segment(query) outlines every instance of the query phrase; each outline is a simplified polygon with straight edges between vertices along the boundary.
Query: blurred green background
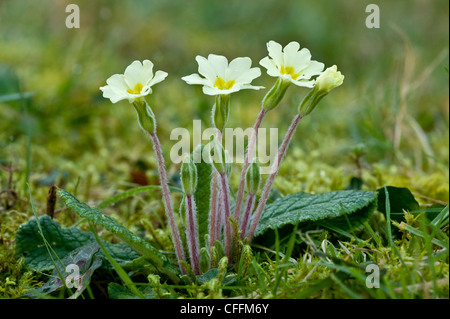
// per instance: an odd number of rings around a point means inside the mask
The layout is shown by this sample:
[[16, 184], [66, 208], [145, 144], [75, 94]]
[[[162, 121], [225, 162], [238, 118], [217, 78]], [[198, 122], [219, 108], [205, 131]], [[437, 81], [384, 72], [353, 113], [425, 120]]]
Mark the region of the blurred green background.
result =
[[[299, 127], [277, 185], [283, 193], [301, 190], [317, 192], [344, 187], [362, 166], [365, 183], [372, 188], [387, 183], [408, 186], [423, 196], [448, 201], [449, 106], [448, 102], [449, 2], [445, 0], [375, 1], [347, 0], [281, 1], [277, 0], [237, 1], [177, 0], [173, 1], [115, 0], [82, 1], [44, 0], [0, 0], [0, 165], [13, 164], [15, 181], [21, 190], [29, 179], [45, 193], [51, 183], [72, 188], [80, 176], [82, 186], [90, 185], [88, 197], [104, 197], [102, 191], [129, 182], [136, 182], [133, 172], [141, 169], [150, 184], [158, 183], [151, 146], [139, 131], [133, 110], [127, 102], [112, 104], [102, 97], [99, 89], [112, 74], [121, 73], [134, 60], [152, 59], [156, 69], [170, 73], [166, 81], [157, 85], [149, 99], [158, 120], [158, 131], [166, 156], [176, 141], [169, 141], [170, 131], [177, 126], [192, 128], [192, 119], [202, 119], [205, 128], [210, 126], [209, 118], [213, 98], [202, 95], [200, 86], [188, 86], [180, 77], [197, 72], [196, 55], [221, 54], [231, 59], [241, 56], [251, 56], [254, 67], [267, 54], [266, 43], [273, 40], [285, 45], [292, 40], [311, 50], [313, 58], [330, 66], [336, 64], [345, 76], [345, 84], [331, 94]], [[229, 126], [246, 128], [253, 124], [266, 90], [238, 92], [232, 96], [232, 113]], [[282, 106], [268, 115], [263, 127], [280, 127], [280, 140], [307, 89], [291, 87]], [[79, 5], [82, 26], [78, 29], [66, 29], [66, 6], [71, 3]], [[380, 9], [380, 29], [367, 29], [366, 24], [366, 5], [376, 3]], [[275, 81], [262, 70], [262, 76], [252, 83], [270, 88]], [[354, 148], [362, 145], [365, 151], [355, 162]], [[4, 184], [9, 174], [3, 169], [0, 174]], [[170, 173], [176, 173], [177, 167], [168, 161]]]

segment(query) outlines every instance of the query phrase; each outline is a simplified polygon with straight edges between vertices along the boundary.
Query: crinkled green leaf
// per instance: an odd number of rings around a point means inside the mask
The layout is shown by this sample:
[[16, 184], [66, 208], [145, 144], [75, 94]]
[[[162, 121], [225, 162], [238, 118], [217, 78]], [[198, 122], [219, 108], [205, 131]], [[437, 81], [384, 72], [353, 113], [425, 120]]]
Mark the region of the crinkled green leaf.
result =
[[[372, 213], [376, 207], [377, 201], [377, 193], [368, 191], [343, 190], [319, 194], [309, 194], [301, 192], [283, 197], [266, 206], [263, 212], [255, 233], [255, 237], [259, 236], [269, 230], [280, 229], [287, 225], [291, 226], [299, 223], [302, 224], [328, 223], [344, 230], [353, 229], [359, 229], [363, 227], [363, 222], [368, 220], [370, 213]], [[351, 228], [348, 227], [348, 221], [351, 225]]]
[[[102, 258], [96, 255], [100, 248], [97, 242], [93, 242], [78, 248], [73, 251], [60, 261], [56, 261], [56, 265], [58, 270], [54, 269], [50, 277], [50, 280], [40, 288], [34, 289], [24, 295], [32, 298], [45, 296], [66, 286], [67, 287], [75, 290], [69, 299], [76, 299], [86, 288], [89, 284], [94, 271], [102, 265]], [[61, 275], [63, 280], [62, 281], [60, 275]]]
[[[404, 217], [403, 210], [410, 212], [419, 210], [420, 206], [409, 189], [405, 188], [401, 188], [392, 186], [386, 186], [389, 196], [390, 209], [391, 219], [399, 222], [404, 221]], [[379, 199], [378, 210], [386, 215], [386, 198], [385, 191], [384, 187], [377, 190]]]
[[[110, 283], [108, 286], [108, 294], [110, 299], [140, 299], [136, 294], [127, 288], [123, 286], [116, 283]], [[138, 289], [146, 299], [156, 299], [157, 295], [151, 287], [145, 286], [147, 287], [139, 287]]]
[[133, 261], [123, 265], [122, 264], [122, 268], [131, 276], [132, 274], [133, 276], [138, 274], [140, 275], [144, 275], [146, 276], [155, 272], [155, 269], [150, 260], [144, 256], [139, 257], [133, 260]]
[[[16, 235], [15, 242], [16, 255], [20, 257], [24, 257], [28, 268], [39, 271], [45, 271], [55, 269], [44, 242], [39, 232], [38, 223], [34, 217], [27, 222], [20, 225]], [[72, 227], [67, 228], [63, 228], [56, 222], [51, 219], [47, 214], [39, 218], [39, 222], [43, 231], [43, 235], [56, 254], [61, 259], [76, 249], [95, 240], [91, 234]]]
[[211, 164], [204, 161], [201, 155], [204, 149], [204, 145], [199, 145], [194, 151], [194, 159], [200, 159], [199, 163], [195, 163], [197, 170], [197, 186], [194, 194], [194, 198], [197, 210], [198, 231], [200, 246], [203, 247], [205, 242], [204, 238], [209, 232], [209, 222], [210, 202], [211, 186], [212, 172], [212, 168]]
[[[39, 271], [46, 271], [54, 269], [54, 265], [43, 240], [39, 232], [39, 228], [35, 218], [33, 218], [21, 225], [16, 233], [15, 244], [16, 255], [20, 257], [24, 257], [27, 267], [32, 270]], [[44, 216], [39, 217], [39, 222], [41, 226], [43, 234], [53, 251], [58, 255], [53, 257], [54, 260], [61, 259], [78, 248], [96, 241], [94, 235], [90, 233], [82, 231], [74, 227], [63, 228], [55, 221], [45, 214]], [[122, 265], [130, 262], [140, 256], [126, 243], [113, 244], [108, 242], [104, 242], [105, 246], [108, 251], [118, 263]]]
[[95, 224], [103, 227], [114, 234], [136, 250], [148, 258], [159, 271], [168, 275], [171, 279], [176, 281], [178, 280], [177, 273], [178, 272], [177, 268], [173, 266], [165, 256], [143, 239], [135, 235], [130, 231], [111, 217], [102, 213], [99, 209], [91, 207], [80, 201], [75, 197], [69, 193], [63, 190], [59, 190], [58, 194], [69, 208], [82, 217]]

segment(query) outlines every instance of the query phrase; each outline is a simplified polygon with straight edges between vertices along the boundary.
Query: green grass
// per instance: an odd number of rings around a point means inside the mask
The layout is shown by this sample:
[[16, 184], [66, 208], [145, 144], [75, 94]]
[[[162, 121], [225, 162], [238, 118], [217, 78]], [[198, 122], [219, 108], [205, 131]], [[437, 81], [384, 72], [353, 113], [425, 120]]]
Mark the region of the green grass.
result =
[[[391, 223], [381, 212], [375, 212], [362, 231], [344, 234], [324, 229], [309, 231], [300, 229], [270, 246], [252, 246], [251, 257], [234, 266], [223, 267], [219, 277], [198, 285], [188, 283], [175, 285], [154, 273], [137, 273], [129, 277], [141, 290], [149, 286], [159, 298], [224, 298], [241, 296], [256, 298], [448, 298], [449, 117], [448, 100], [448, 1], [387, 1], [380, 3], [381, 29], [368, 29], [364, 26], [366, 1], [274, 1], [245, 2], [234, 0], [226, 3], [197, 0], [186, 6], [183, 1], [78, 1], [81, 11], [81, 29], [65, 29], [65, 5], [61, 1], [5, 0], [0, 4], [0, 298], [16, 298], [47, 281], [49, 275], [30, 271], [14, 251], [14, 239], [18, 226], [34, 216], [32, 203], [37, 215], [45, 214], [48, 189], [53, 184], [71, 192], [92, 206], [102, 205], [104, 211], [172, 258], [173, 247], [158, 188], [157, 168], [151, 145], [136, 125], [135, 113], [127, 102], [112, 104], [101, 96], [99, 89], [110, 75], [121, 72], [134, 60], [152, 59], [156, 67], [169, 73], [167, 80], [156, 86], [149, 100], [158, 120], [158, 134], [162, 143], [172, 189], [180, 189], [178, 167], [168, 161], [168, 153], [175, 142], [169, 139], [171, 130], [176, 127], [192, 128], [192, 119], [201, 119], [203, 128], [209, 127], [213, 99], [201, 94], [201, 88], [187, 85], [179, 78], [197, 71], [195, 55], [224, 54], [230, 59], [240, 56], [251, 56], [254, 65], [267, 54], [265, 44], [270, 39], [285, 44], [293, 40], [310, 49], [314, 58], [329, 66], [336, 64], [346, 77], [344, 85], [331, 94], [299, 127], [274, 185], [274, 198], [301, 191], [315, 193], [345, 189], [353, 176], [363, 180], [362, 189], [374, 190], [390, 185], [411, 189], [422, 211], [438, 213], [434, 219], [423, 218], [423, 214], [406, 215], [403, 224]], [[247, 128], [253, 124], [265, 91], [243, 91], [233, 96], [230, 126]], [[263, 122], [264, 127], [280, 127], [280, 140], [306, 91], [295, 87], [289, 90], [282, 105]], [[99, 272], [82, 298], [108, 298], [107, 282], [121, 282], [116, 273], [103, 274]], [[90, 226], [58, 201], [54, 218], [65, 228], [74, 225], [88, 232]], [[365, 267], [370, 262], [381, 266], [380, 289], [367, 289]], [[130, 192], [124, 197], [112, 197], [136, 187], [143, 183], [153, 192], [142, 194]], [[254, 84], [271, 88], [274, 80], [264, 73]], [[240, 168], [236, 164], [230, 184], [236, 189]], [[177, 191], [172, 193], [175, 208], [182, 198]], [[104, 232], [101, 239], [118, 242], [112, 234]], [[28, 193], [27, 183], [32, 191], [33, 204]]]

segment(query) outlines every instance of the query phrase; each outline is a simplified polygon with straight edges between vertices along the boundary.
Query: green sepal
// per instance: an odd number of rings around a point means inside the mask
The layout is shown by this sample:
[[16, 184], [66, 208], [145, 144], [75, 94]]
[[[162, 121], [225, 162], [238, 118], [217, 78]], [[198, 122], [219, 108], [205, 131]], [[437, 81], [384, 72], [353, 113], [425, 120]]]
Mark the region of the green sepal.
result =
[[195, 191], [197, 184], [197, 170], [196, 166], [193, 161], [192, 156], [186, 156], [183, 161], [182, 165], [181, 166], [181, 180], [184, 191], [186, 195], [193, 195]]
[[217, 94], [215, 103], [213, 107], [213, 123], [215, 127], [221, 131], [223, 131], [229, 119], [230, 111], [230, 95], [218, 95]]
[[289, 81], [283, 80], [282, 78], [278, 78], [275, 84], [274, 85], [269, 91], [264, 98], [262, 103], [262, 107], [265, 111], [269, 111], [274, 109], [279, 105], [285, 94], [291, 82]]
[[156, 119], [154, 114], [151, 108], [145, 100], [141, 100], [143, 101], [137, 101], [133, 103], [133, 105], [136, 111], [138, 123], [142, 130], [151, 134], [156, 132]]
[[256, 160], [249, 165], [249, 166], [246, 173], [246, 184], [247, 190], [249, 194], [254, 195], [258, 192], [260, 186], [261, 180], [260, 167]]
[[324, 97], [329, 93], [322, 91], [320, 91], [314, 87], [306, 96], [303, 100], [299, 106], [298, 112], [304, 117], [310, 114], [315, 108], [321, 100]]

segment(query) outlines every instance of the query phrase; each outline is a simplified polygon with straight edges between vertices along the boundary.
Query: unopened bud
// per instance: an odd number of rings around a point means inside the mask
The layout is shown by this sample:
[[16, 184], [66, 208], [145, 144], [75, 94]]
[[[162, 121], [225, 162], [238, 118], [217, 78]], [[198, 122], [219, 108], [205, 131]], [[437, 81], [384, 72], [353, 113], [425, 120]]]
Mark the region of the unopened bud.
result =
[[213, 123], [215, 127], [221, 131], [223, 131], [224, 130], [229, 118], [230, 108], [230, 95], [217, 95], [216, 97], [216, 101], [213, 107]]
[[339, 86], [343, 83], [344, 77], [341, 73], [342, 72], [337, 71], [337, 67], [335, 64], [334, 66], [327, 68], [323, 73], [319, 75], [316, 81], [315, 88], [316, 86], [318, 90], [323, 92], [328, 93], [333, 89]]
[[249, 166], [247, 171], [246, 174], [246, 186], [249, 194], [253, 195], [257, 193], [259, 189], [261, 180], [260, 167], [256, 160], [254, 160]]
[[192, 156], [186, 156], [183, 161], [183, 162], [181, 166], [181, 179], [183, 188], [186, 195], [193, 195], [194, 192], [197, 184], [197, 169], [191, 157]]

